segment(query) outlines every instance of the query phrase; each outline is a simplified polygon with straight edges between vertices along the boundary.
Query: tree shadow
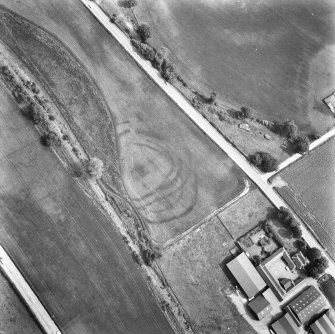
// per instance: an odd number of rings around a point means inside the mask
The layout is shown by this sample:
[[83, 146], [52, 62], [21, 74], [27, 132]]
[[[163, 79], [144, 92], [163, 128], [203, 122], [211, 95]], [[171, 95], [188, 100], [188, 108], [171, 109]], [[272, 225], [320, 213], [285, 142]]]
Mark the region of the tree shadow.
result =
[[234, 119], [239, 119], [238, 116], [238, 110], [232, 109], [231, 108], [227, 110], [227, 114], [230, 115], [228, 116]]
[[291, 156], [292, 155], [296, 153], [295, 150], [295, 148], [293, 144], [287, 141], [287, 143], [283, 145], [280, 146], [280, 149], [287, 154]]
[[287, 239], [292, 239], [293, 237], [293, 236], [292, 232], [287, 229], [286, 229], [282, 227], [283, 228], [280, 228], [277, 232], [279, 235], [280, 236]]

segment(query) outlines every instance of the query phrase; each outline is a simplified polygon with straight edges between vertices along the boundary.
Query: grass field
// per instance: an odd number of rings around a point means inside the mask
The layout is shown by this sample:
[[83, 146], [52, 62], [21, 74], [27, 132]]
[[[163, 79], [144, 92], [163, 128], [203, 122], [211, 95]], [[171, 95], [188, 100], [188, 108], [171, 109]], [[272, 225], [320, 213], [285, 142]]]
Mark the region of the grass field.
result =
[[315, 1], [307, 0], [214, 1], [174, 0], [144, 0], [139, 2], [137, 13], [140, 20], [146, 21], [152, 26], [155, 43], [168, 47], [180, 73], [193, 85], [207, 92], [216, 91], [221, 99], [236, 105], [248, 105], [257, 110], [256, 117], [274, 120], [294, 119], [301, 128], [308, 132], [317, 131], [322, 132], [335, 124], [334, 119], [321, 100], [335, 88], [335, 73], [334, 2], [330, 0]]
[[33, 334], [42, 334], [42, 332], [34, 319], [13, 289], [12, 287], [2, 274], [0, 274], [0, 293], [1, 297], [0, 306], [0, 333], [7, 334], [16, 334], [20, 333]]
[[24, 119], [10, 95], [0, 86], [0, 213], [0, 241], [48, 310], [64, 334], [141, 333], [172, 333], [170, 326], [159, 308], [142, 275], [125, 246], [112, 221], [106, 218], [76, 185], [53, 153], [39, 144], [39, 136], [28, 121]]
[[335, 247], [334, 243], [335, 237], [335, 229], [334, 225], [335, 215], [335, 208], [334, 204], [335, 198], [334, 186], [335, 182], [334, 164], [335, 158], [335, 139], [331, 139], [320, 147], [280, 173], [281, 177], [288, 185], [277, 189], [277, 190], [311, 228], [316, 233], [322, 244], [326, 247], [333, 258], [335, 258]]
[[[123, 184], [133, 203], [144, 219], [154, 240], [161, 243], [179, 234], [236, 196], [244, 187], [243, 176], [230, 159], [217, 148], [147, 77], [126, 54], [113, 38], [98, 24], [87, 10], [78, 1], [74, 2], [69, 1], [66, 6], [55, 1], [44, 1], [43, 5], [33, 2], [18, 2], [5, 5], [53, 33], [75, 54], [76, 58], [50, 35], [29, 23], [11, 15], [2, 13], [2, 28], [5, 32], [2, 37], [26, 63], [32, 71], [50, 91], [88, 151], [105, 159], [106, 152], [107, 165], [117, 158], [111, 140], [104, 139], [115, 126]], [[96, 103], [91, 102], [93, 96], [98, 99]], [[111, 183], [112, 176], [105, 180]]]
[[232, 293], [232, 286], [225, 272], [224, 264], [229, 256], [229, 250], [234, 247], [234, 242], [220, 222], [218, 218], [214, 217], [211, 221], [186, 237], [186, 239], [179, 242], [169, 249], [159, 261], [159, 264], [169, 284], [176, 294], [185, 310], [190, 318], [195, 333], [204, 333], [213, 334], [217, 333], [226, 334], [250, 334], [255, 332], [238, 312], [235, 306], [230, 300], [228, 295]]
[[256, 226], [260, 222], [264, 221], [266, 218], [268, 213], [273, 207], [272, 205], [262, 193], [257, 189], [253, 188], [248, 194], [231, 206], [218, 215], [220, 220], [235, 240], [236, 239], [245, 234]]

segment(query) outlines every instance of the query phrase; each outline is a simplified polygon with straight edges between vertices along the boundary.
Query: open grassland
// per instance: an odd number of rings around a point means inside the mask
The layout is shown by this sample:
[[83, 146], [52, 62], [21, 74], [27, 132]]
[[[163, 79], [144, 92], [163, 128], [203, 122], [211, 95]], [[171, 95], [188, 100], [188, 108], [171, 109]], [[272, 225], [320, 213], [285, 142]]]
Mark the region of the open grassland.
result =
[[335, 156], [335, 139], [331, 139], [320, 147], [280, 173], [281, 178], [286, 182], [287, 186], [277, 188], [277, 190], [302, 219], [315, 233], [320, 241], [328, 250], [331, 256], [335, 259], [335, 228], [334, 224], [335, 218], [335, 194], [334, 190], [335, 178], [334, 166]]
[[184, 240], [178, 242], [166, 251], [163, 256], [159, 261], [159, 265], [163, 272], [169, 285], [177, 296], [187, 314], [190, 318], [192, 324], [192, 328], [196, 333], [247, 334], [255, 333], [254, 331], [239, 313], [234, 305], [230, 300], [228, 296], [232, 293], [232, 286], [225, 272], [225, 264], [229, 257], [229, 250], [234, 247], [234, 242], [216, 216], [212, 220], [187, 236]]
[[1, 273], [0, 276], [0, 293], [1, 297], [0, 306], [0, 333], [7, 334], [16, 334], [20, 333], [33, 334], [42, 334], [42, 332], [35, 321], [22, 302], [9, 283]]
[[271, 203], [267, 199], [258, 189], [254, 188], [250, 190], [248, 194], [218, 215], [219, 219], [234, 239], [238, 239], [239, 237], [245, 234], [252, 229], [261, 222], [265, 221], [266, 217], [269, 212], [273, 207]]
[[216, 91], [221, 99], [236, 105], [248, 105], [256, 110], [256, 117], [274, 120], [294, 119], [301, 129], [307, 132], [322, 132], [335, 125], [331, 112], [322, 104], [322, 99], [335, 88], [335, 71], [334, 2], [330, 0], [315, 1], [307, 0], [289, 1], [285, 0], [235, 1], [153, 0], [142, 0], [136, 12], [140, 20], [146, 21], [152, 26], [155, 43], [168, 47], [171, 51], [171, 59], [175, 61], [178, 71], [192, 85], [209, 92]]
[[24, 119], [10, 95], [0, 86], [0, 223], [0, 241], [61, 329], [64, 334], [141, 333], [173, 333], [164, 317], [138, 268], [113, 225], [75, 184], [52, 152], [39, 144], [39, 137], [28, 121]]
[[[228, 157], [209, 140], [147, 77], [135, 64], [118, 44], [94, 19], [79, 1], [68, 1], [65, 5], [51, 0], [38, 3], [31, 1], [6, 4], [11, 9], [41, 26], [51, 33], [57, 35], [60, 42], [50, 34], [16, 15], [1, 10], [1, 22], [2, 38], [48, 89], [90, 155], [97, 155], [117, 172], [119, 164], [124, 188], [148, 227], [152, 237], [156, 242], [162, 243], [176, 236], [231, 200], [244, 188], [243, 175]], [[112, 173], [108, 169], [105, 181], [108, 186], [114, 186]], [[115, 150], [117, 145], [118, 157]], [[70, 51], [64, 48], [63, 43]]]

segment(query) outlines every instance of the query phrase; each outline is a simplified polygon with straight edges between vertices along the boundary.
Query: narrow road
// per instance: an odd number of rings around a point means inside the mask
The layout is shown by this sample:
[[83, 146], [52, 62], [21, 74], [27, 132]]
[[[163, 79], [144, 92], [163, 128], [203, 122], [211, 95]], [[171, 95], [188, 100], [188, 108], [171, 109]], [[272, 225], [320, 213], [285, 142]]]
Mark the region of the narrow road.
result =
[[[277, 174], [282, 170], [290, 165], [299, 159], [304, 156], [304, 155], [297, 153], [296, 153], [281, 163], [276, 171], [264, 174], [264, 176], [267, 180], [271, 177]], [[330, 139], [335, 136], [335, 128], [329, 131], [316, 140], [311, 143], [309, 149], [308, 154], [312, 153], [313, 150], [321, 145]]]
[[10, 258], [7, 253], [1, 245], [0, 247], [0, 267], [2, 271], [15, 287], [31, 311], [34, 315], [41, 326], [47, 334], [61, 334], [61, 332], [53, 320], [37, 297], [13, 262]]
[[[88, 0], [80, 0], [91, 12], [95, 17], [105, 28], [120, 44], [125, 50], [146, 73], [168, 96], [189, 118], [227, 154], [260, 189], [276, 208], [287, 207], [283, 199], [277, 193], [267, 181], [268, 177], [264, 173], [263, 175], [236, 149], [200, 114], [178, 90], [168, 83], [166, 83], [157, 70], [153, 68], [150, 62], [138, 54], [131, 44], [129, 37], [122, 32], [117, 26], [110, 22], [109, 18], [100, 8], [95, 2]], [[307, 243], [312, 247], [316, 247], [323, 249], [308, 230], [302, 225], [303, 236]], [[330, 264], [329, 269], [335, 277], [335, 263], [325, 254]]]

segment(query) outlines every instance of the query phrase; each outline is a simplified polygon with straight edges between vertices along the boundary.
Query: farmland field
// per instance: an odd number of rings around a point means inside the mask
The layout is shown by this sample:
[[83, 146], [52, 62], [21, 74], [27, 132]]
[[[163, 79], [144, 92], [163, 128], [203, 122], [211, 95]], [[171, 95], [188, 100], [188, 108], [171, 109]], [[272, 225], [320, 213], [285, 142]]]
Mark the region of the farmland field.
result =
[[0, 28], [3, 33], [1, 37], [39, 79], [48, 90], [84, 146], [90, 154], [100, 157], [108, 167], [104, 182], [121, 193], [125, 189], [127, 194], [147, 225], [153, 239], [160, 244], [184, 231], [238, 195], [244, 187], [243, 174], [225, 154], [218, 148], [184, 115], [136, 65], [118, 44], [95, 20], [79, 1], [68, 1], [65, 6], [60, 2], [48, 0], [42, 3], [30, 1], [3, 2], [10, 9], [41, 26], [44, 30], [19, 17], [4, 10], [0, 11], [1, 19]]
[[228, 296], [233, 292], [232, 284], [226, 275], [226, 270], [224, 265], [229, 257], [229, 250], [235, 246], [233, 240], [229, 235], [217, 217], [214, 217], [211, 221], [203, 225], [197, 230], [188, 235], [185, 239], [175, 244], [165, 252], [162, 258], [158, 260], [159, 265], [165, 276], [169, 285], [177, 296], [183, 307], [190, 318], [192, 324], [192, 328], [196, 333], [225, 334], [252, 334], [256, 333], [237, 310], [235, 306], [230, 300]]
[[262, 0], [258, 1], [248, 0], [241, 1], [147, 0], [142, 0], [136, 10], [139, 20], [148, 22], [153, 29], [153, 39], [156, 44], [168, 47], [171, 52], [171, 58], [176, 64], [179, 73], [186, 77], [188, 82], [206, 92], [215, 91], [219, 93], [219, 98], [236, 105], [248, 105], [256, 109], [256, 117], [271, 120], [294, 119], [301, 129], [307, 132], [317, 131], [322, 132], [335, 125], [334, 119], [321, 100], [335, 89], [335, 36], [334, 31], [335, 3], [331, 0], [312, 1], [308, 0]]
[[0, 306], [0, 333], [7, 334], [16, 334], [20, 333], [33, 334], [42, 334], [42, 332], [39, 328], [36, 322], [32, 316], [28, 311], [23, 303], [13, 289], [9, 282], [5, 278], [1, 273], [0, 275], [0, 293], [1, 297]]
[[5, 248], [54, 319], [64, 334], [143, 333], [169, 333], [173, 332], [150, 291], [142, 275], [113, 224], [89, 199], [73, 180], [50, 150], [40, 145], [39, 136], [28, 120], [24, 119], [10, 94], [0, 85], [0, 235], [0, 242]]
[[297, 162], [280, 173], [281, 177], [287, 185], [281, 188], [276, 189], [301, 217], [304, 222], [314, 231], [320, 241], [328, 250], [331, 256], [335, 259], [335, 228], [334, 224], [335, 218], [335, 194], [334, 190], [335, 178], [334, 168], [335, 154], [335, 139], [333, 138]]

